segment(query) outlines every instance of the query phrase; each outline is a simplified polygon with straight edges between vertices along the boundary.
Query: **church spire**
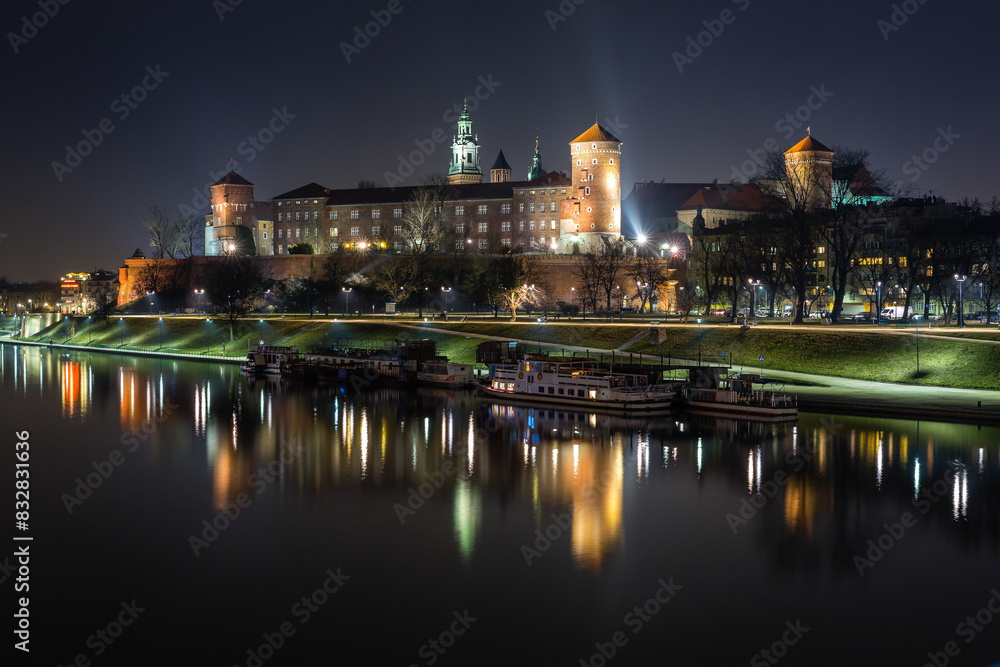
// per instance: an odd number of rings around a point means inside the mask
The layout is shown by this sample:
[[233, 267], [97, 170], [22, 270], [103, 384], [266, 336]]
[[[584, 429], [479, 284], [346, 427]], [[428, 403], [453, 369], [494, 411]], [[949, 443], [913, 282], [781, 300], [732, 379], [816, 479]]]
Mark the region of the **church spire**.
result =
[[536, 143], [535, 152], [533, 157], [531, 166], [528, 173], [528, 180], [530, 181], [545, 175], [545, 169], [542, 163], [542, 159], [540, 151], [538, 135], [536, 133]]
[[453, 140], [451, 161], [449, 169], [449, 184], [481, 183], [483, 179], [479, 156], [478, 136], [472, 133], [472, 122], [468, 112], [467, 100], [465, 100], [462, 113], [457, 124], [457, 133]]

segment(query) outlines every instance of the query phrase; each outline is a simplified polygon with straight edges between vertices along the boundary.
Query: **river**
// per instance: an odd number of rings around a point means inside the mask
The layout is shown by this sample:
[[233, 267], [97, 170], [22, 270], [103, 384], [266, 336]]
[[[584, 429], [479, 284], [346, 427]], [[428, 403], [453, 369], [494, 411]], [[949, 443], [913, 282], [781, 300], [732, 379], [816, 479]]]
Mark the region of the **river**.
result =
[[14, 549], [30, 545], [30, 603], [31, 651], [48, 663], [203, 665], [651, 665], [916, 665], [983, 665], [1000, 659], [1000, 455], [997, 428], [802, 413], [797, 422], [774, 425], [675, 413], [667, 417], [628, 419], [555, 409], [490, 405], [469, 392], [418, 388], [321, 387], [244, 377], [232, 366], [1, 345], [0, 406], [12, 499], [17, 432], [30, 432], [30, 519], [2, 564], [7, 587], [18, 576]]

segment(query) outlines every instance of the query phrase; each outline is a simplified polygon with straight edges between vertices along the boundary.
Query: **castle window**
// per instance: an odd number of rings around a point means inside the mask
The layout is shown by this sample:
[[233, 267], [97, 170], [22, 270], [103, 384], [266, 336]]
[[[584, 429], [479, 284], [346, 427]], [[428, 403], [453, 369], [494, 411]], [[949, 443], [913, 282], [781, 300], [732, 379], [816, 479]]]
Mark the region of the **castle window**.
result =
[[400, 225], [395, 225], [393, 229], [393, 232], [395, 236], [399, 236], [403, 234], [402, 226]]
[[486, 239], [479, 239], [478, 244], [479, 249], [482, 250], [486, 250], [488, 247], [488, 240]]
[[455, 233], [458, 234], [464, 234], [465, 227], [464, 223], [457, 223], [455, 226]]
[[541, 202], [540, 207], [540, 211], [541, 213], [545, 213], [546, 211], [546, 204], [545, 202]]
[[478, 208], [478, 214], [481, 215], [486, 215], [488, 210], [488, 206], [486, 205], [479, 205]]
[[511, 204], [507, 203], [509, 204], [502, 204], [501, 210], [502, 214], [510, 214], [511, 212]]
[[375, 237], [380, 236], [381, 228], [380, 226], [373, 226], [371, 232], [372, 236]]
[[305, 229], [305, 235], [304, 235], [307, 239], [310, 235], [310, 229], [308, 228]]
[[592, 212], [592, 207], [588, 207], [587, 210], [588, 213]]
[[336, 211], [331, 210], [329, 213], [329, 220], [332, 221], [336, 219], [335, 216]]
[[519, 205], [519, 211], [520, 213], [524, 213], [525, 211], [525, 205], [522, 201]]
[[478, 226], [479, 233], [487, 233], [488, 229], [488, 223], [484, 222], [480, 222]]
[[402, 210], [401, 208], [398, 208], [394, 209], [393, 214], [394, 219], [401, 219], [402, 217]]
[[338, 237], [339, 235], [339, 228], [333, 226], [330, 230], [330, 236], [334, 237]]
[[577, 160], [577, 166], [581, 166], [582, 165], [582, 161], [581, 160]]
[[[585, 190], [585, 195], [590, 195], [590, 187], [586, 187]], [[589, 208], [588, 211], [590, 210]]]
[[593, 165], [597, 165], [598, 163], [598, 161], [595, 157], [592, 162]]
[[279, 244], [278, 249], [278, 254], [283, 254], [283, 245]]
[[519, 224], [519, 231], [521, 231], [523, 232], [525, 228], [525, 223], [524, 221], [520, 221]]
[[610, 159], [609, 162], [610, 165], [614, 165], [614, 160], [612, 159]]
[[237, 217], [236, 219], [236, 223], [237, 225], [241, 225], [242, 223], [242, 217]]
[[532, 201], [529, 205], [529, 211], [530, 213], [534, 213], [535, 211], [535, 203], [533, 202]]
[[534, 249], [535, 248], [537, 247], [537, 243], [535, 238], [531, 236], [530, 241], [530, 247]]
[[531, 221], [530, 224], [530, 231], [535, 231], [535, 221]]
[[381, 213], [380, 209], [374, 209], [371, 211], [371, 215], [372, 219], [380, 219], [381, 215]]
[[298, 205], [301, 204], [301, 201], [296, 200], [298, 201], [295, 202], [297, 206]]
[[296, 211], [295, 216], [295, 220], [298, 221], [300, 220], [300, 212]]
[[592, 149], [596, 149], [597, 147], [596, 143], [592, 144]]
[[465, 207], [463, 206], [456, 206], [455, 209], [455, 215], [458, 216], [464, 216], [465, 214]]
[[351, 220], [358, 220], [359, 218], [359, 210], [355, 209], [351, 211]]
[[318, 210], [313, 212], [313, 220], [318, 222], [319, 214]]
[[465, 248], [465, 243], [460, 239], [459, 239], [455, 241], [455, 250], [464, 250]]
[[403, 245], [402, 241], [394, 241], [394, 250], [399, 251], [403, 249]]
[[353, 237], [359, 237], [360, 235], [360, 227], [354, 226], [356, 227], [351, 227], [350, 231], [350, 235]]
[[280, 213], [279, 211], [278, 218], [278, 222], [282, 222], [283, 220], [283, 213]]
[[509, 238], [505, 238], [501, 240], [501, 243], [503, 247], [508, 247], [508, 249], [511, 245], [511, 239]]
[[278, 206], [282, 206], [283, 204], [284, 203], [279, 201], [278, 204]]
[[301, 230], [300, 228], [296, 228], [296, 238], [300, 238], [301, 233], [300, 235]]
[[283, 229], [279, 229], [278, 232], [278, 237], [279, 239], [283, 238]]
[[546, 224], [544, 220], [542, 220], [541, 222], [540, 220], [540, 225], [539, 230], [541, 231], [545, 231], [546, 227]]
[[510, 232], [511, 230], [511, 224], [509, 221], [506, 221], [502, 222], [502, 231], [505, 232]]
[[263, 232], [263, 239], [266, 240], [267, 238], [267, 231]]

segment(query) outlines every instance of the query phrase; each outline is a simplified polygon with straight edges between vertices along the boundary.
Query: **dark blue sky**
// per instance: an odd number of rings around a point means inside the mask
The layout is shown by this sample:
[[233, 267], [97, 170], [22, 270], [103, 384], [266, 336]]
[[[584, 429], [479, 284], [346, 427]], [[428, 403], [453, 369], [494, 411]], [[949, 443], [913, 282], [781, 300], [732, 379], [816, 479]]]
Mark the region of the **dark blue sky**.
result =
[[[501, 145], [518, 179], [527, 175], [537, 127], [546, 168], [569, 170], [568, 142], [595, 122], [611, 123], [623, 142], [623, 196], [641, 178], [672, 181], [729, 180], [770, 138], [785, 149], [803, 136], [805, 124], [821, 142], [870, 149], [874, 164], [921, 195], [930, 191], [950, 199], [997, 195], [995, 155], [1000, 139], [997, 118], [996, 4], [909, 0], [898, 5], [917, 10], [891, 32], [893, 3], [864, 0], [818, 3], [735, 0], [612, 3], [606, 0], [585, 0], [558, 23], [560, 1], [485, 3], [400, 1], [401, 11], [348, 64], [341, 46], [390, 2], [284, 2], [222, 0], [125, 2], [40, 1], [59, 10], [34, 32], [23, 23], [41, 10], [38, 1], [12, 0], [1, 11], [4, 106], [2, 182], [6, 214], [0, 224], [0, 274], [12, 279], [55, 279], [66, 272], [116, 268], [137, 247], [149, 247], [140, 219], [150, 205], [198, 205], [194, 195], [234, 158], [262, 200], [313, 181], [335, 188], [353, 187], [361, 177], [380, 181], [436, 130], [453, 133], [448, 109], [489, 79], [495, 83], [472, 115], [487, 170]], [[85, 142], [85, 131], [101, 142], [69, 173], [52, 165], [67, 162], [66, 146]], [[433, 153], [405, 182], [448, 168], [448, 145], [435, 143]], [[674, 53], [688, 49], [688, 38], [719, 27], [698, 56], [679, 70]], [[283, 129], [260, 151], [244, 141], [272, 124]], [[814, 107], [799, 130], [779, 121], [811, 101]], [[119, 98], [145, 80], [150, 89], [133, 108]], [[922, 167], [911, 160], [926, 151], [935, 161]]]

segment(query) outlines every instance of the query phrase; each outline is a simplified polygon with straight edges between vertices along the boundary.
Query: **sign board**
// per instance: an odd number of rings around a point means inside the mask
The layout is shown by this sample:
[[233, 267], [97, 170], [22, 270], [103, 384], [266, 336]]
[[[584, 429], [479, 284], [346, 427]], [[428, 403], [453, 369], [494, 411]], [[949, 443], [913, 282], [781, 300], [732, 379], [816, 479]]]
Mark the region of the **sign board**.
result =
[[395, 314], [396, 303], [392, 302], [390, 303], [386, 303], [385, 306], [385, 313], [388, 314]]
[[722, 352], [721, 355], [724, 360], [726, 357], [726, 352]]
[[759, 355], [758, 360], [759, 362], [763, 362], [764, 360], [764, 355]]

